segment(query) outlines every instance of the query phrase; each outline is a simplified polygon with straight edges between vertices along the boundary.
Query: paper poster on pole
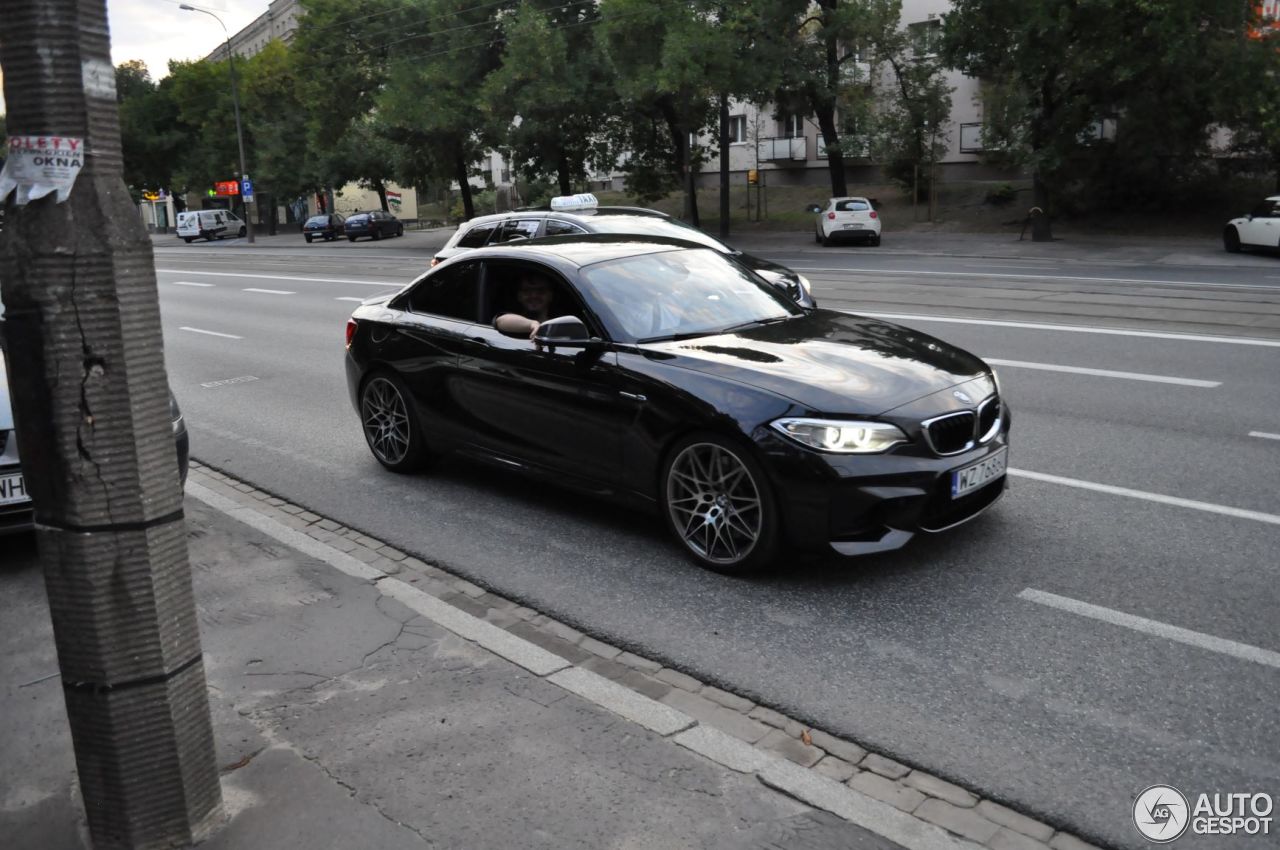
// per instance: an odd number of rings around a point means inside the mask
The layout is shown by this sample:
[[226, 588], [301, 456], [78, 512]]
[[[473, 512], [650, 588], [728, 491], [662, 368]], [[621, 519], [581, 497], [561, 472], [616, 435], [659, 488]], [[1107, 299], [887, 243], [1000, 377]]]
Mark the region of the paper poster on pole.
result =
[[7, 157], [0, 175], [0, 200], [16, 189], [16, 204], [23, 205], [56, 192], [56, 203], [64, 203], [84, 163], [84, 139], [48, 134], [41, 135], [11, 136], [8, 141]]

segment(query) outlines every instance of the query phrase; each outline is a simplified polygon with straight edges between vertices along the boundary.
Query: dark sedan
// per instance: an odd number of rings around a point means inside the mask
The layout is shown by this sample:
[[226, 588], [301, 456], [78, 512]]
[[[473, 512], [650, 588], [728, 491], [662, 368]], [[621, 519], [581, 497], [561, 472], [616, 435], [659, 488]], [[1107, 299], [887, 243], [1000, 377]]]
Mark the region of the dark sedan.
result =
[[326, 241], [331, 241], [339, 238], [344, 235], [345, 219], [340, 214], [321, 214], [310, 217], [303, 225], [302, 232], [307, 243], [311, 243], [315, 238], [320, 238]]
[[[398, 293], [359, 306], [348, 323], [346, 369], [350, 393], [375, 459], [394, 472], [414, 472], [439, 453], [455, 450], [595, 494], [632, 497], [657, 506], [674, 538], [698, 564], [725, 572], [742, 572], [769, 564], [783, 547], [852, 555], [896, 549], [918, 532], [940, 532], [975, 517], [996, 501], [1005, 489], [1009, 417], [992, 370], [978, 358], [926, 334], [890, 323], [827, 310], [802, 308], [741, 264], [715, 250], [655, 239], [585, 236], [475, 250], [436, 267]], [[521, 289], [532, 275], [551, 283], [551, 317], [526, 338], [507, 337], [492, 326], [496, 315], [519, 311]]]
[[402, 236], [404, 232], [403, 223], [390, 213], [380, 210], [357, 213], [347, 217], [344, 226], [344, 231], [348, 240], [353, 242], [360, 237], [368, 237], [374, 240], [378, 240], [384, 237]]

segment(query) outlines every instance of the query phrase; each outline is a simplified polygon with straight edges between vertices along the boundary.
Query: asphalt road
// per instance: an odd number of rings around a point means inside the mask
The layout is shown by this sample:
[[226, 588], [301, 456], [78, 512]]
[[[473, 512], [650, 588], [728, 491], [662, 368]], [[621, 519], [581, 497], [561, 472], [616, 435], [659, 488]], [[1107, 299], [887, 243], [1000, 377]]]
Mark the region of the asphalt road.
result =
[[[1129, 817], [1132, 798], [1149, 784], [1170, 783], [1185, 792], [1280, 791], [1280, 582], [1280, 504], [1280, 258], [1226, 258], [1206, 244], [1142, 256], [1065, 245], [1049, 257], [947, 256], [937, 251], [830, 249], [776, 238], [745, 247], [805, 271], [824, 306], [884, 313], [994, 360], [1014, 414], [1012, 491], [985, 519], [886, 556], [789, 566], [756, 580], [733, 580], [693, 568], [667, 541], [656, 516], [634, 513], [458, 460], [408, 479], [383, 472], [364, 445], [342, 372], [343, 325], [355, 302], [412, 279], [445, 235], [415, 234], [388, 243], [242, 250], [233, 245], [163, 247], [157, 252], [168, 367], [191, 432], [194, 457], [607, 639], [997, 798], [1106, 845], [1142, 847]], [[1187, 836], [1180, 846], [1260, 846]]]

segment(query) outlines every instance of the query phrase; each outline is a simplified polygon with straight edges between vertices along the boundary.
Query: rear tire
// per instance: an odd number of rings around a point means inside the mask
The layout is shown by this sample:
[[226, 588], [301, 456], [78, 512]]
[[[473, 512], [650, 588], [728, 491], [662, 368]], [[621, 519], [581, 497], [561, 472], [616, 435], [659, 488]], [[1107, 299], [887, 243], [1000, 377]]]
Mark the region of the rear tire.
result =
[[380, 229], [373, 229], [371, 237], [373, 241], [379, 241], [382, 235]]
[[704, 568], [731, 575], [744, 575], [761, 569], [771, 564], [777, 551], [779, 535], [778, 511], [768, 479], [748, 447], [711, 433], [704, 432], [688, 435], [673, 446], [662, 467], [658, 495], [667, 528], [689, 558]]
[[881, 238], [880, 234], [877, 234], [869, 240], [868, 244], [873, 247], [878, 247], [881, 242]]
[[412, 403], [412, 397], [403, 381], [392, 372], [380, 371], [367, 376], [360, 391], [360, 412], [362, 428], [368, 445], [376, 460], [390, 471], [404, 474], [418, 471], [426, 465], [430, 456], [423, 433]]
[[1242, 247], [1238, 232], [1235, 227], [1229, 227], [1224, 230], [1223, 238], [1225, 251], [1229, 253], [1240, 253]]
[[305, 235], [305, 240], [307, 244], [311, 244], [313, 241], [313, 237], [310, 235]]
[[183, 241], [188, 244], [192, 243], [194, 241], [194, 237], [183, 237]]

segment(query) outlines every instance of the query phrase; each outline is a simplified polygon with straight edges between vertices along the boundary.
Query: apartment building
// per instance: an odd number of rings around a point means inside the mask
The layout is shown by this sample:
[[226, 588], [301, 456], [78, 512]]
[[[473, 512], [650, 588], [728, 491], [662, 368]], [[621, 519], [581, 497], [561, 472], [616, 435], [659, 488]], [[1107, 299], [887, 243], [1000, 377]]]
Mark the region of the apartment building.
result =
[[[251, 56], [261, 51], [271, 40], [276, 39], [287, 42], [298, 28], [299, 19], [305, 14], [305, 10], [297, 0], [271, 0], [265, 12], [230, 38], [231, 50], [238, 56]], [[205, 58], [209, 61], [224, 61], [227, 57], [227, 45], [225, 41]]]

